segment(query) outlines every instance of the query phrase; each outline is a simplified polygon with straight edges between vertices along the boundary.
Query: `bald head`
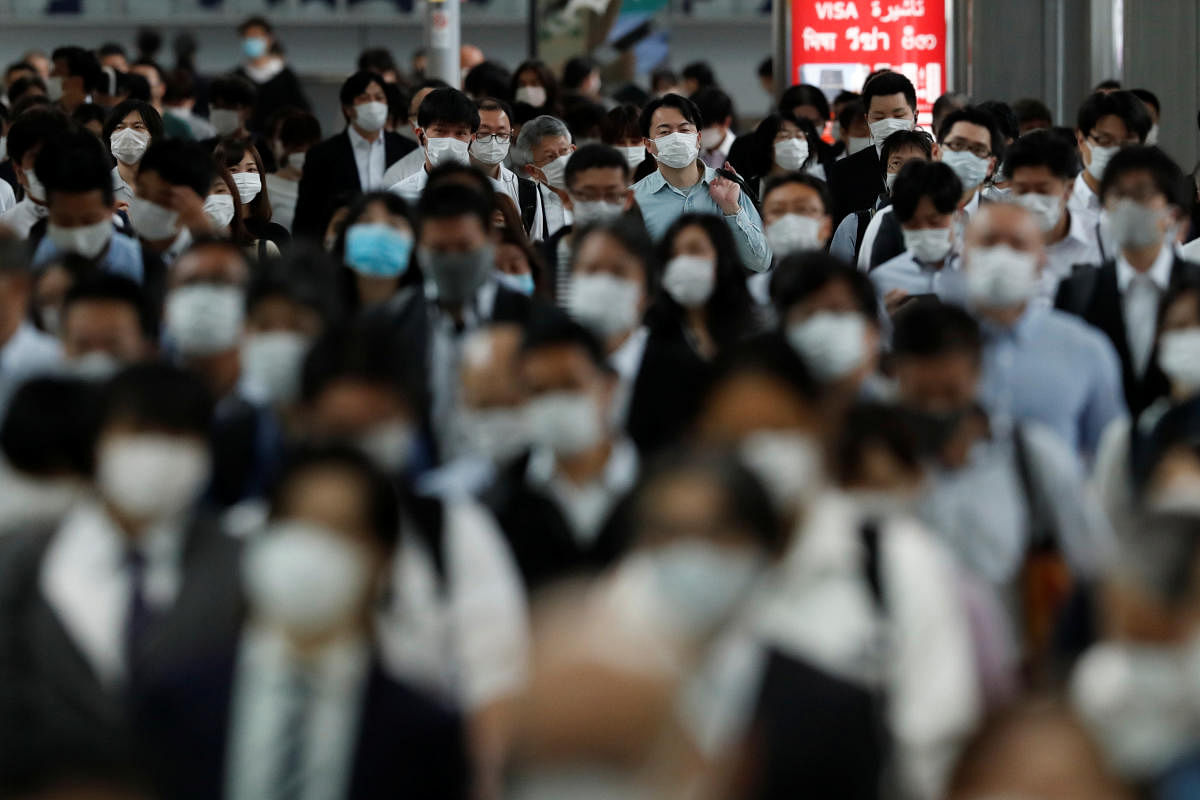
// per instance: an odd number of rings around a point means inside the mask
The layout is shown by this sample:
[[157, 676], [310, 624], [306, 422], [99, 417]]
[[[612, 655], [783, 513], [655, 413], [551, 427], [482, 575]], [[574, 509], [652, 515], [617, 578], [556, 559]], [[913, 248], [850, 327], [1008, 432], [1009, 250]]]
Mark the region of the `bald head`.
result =
[[1039, 263], [1044, 262], [1044, 248], [1043, 237], [1037, 221], [1033, 214], [1019, 205], [1008, 203], [992, 203], [981, 205], [977, 213], [972, 217], [966, 232], [965, 245], [968, 253], [974, 249], [1006, 245], [1015, 250], [1035, 255]]

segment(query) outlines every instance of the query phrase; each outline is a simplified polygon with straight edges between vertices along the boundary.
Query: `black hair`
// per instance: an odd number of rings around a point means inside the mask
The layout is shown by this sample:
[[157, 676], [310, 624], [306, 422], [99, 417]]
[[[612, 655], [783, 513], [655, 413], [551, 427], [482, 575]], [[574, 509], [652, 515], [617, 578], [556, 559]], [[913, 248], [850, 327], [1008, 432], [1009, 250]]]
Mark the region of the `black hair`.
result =
[[34, 170], [45, 188], [46, 202], [50, 203], [54, 192], [73, 193], [100, 192], [103, 204], [110, 207], [113, 203], [112, 162], [107, 146], [88, 131], [70, 131], [53, 137], [46, 141], [35, 160]]
[[803, 134], [808, 144], [809, 154], [802, 168], [814, 163], [818, 157], [818, 152], [821, 142], [818, 133], [809, 119], [796, 116], [789, 110], [770, 114], [764, 118], [754, 132], [755, 147], [747, 157], [746, 169], [752, 176], [763, 177], [769, 174], [774, 164], [774, 146], [775, 138], [785, 121], [794, 124]]
[[511, 105], [504, 100], [498, 99], [494, 97], [482, 97], [476, 101], [476, 106], [479, 111], [500, 111], [504, 113], [508, 120], [511, 128], [513, 124], [513, 113]]
[[270, 495], [270, 513], [272, 518], [277, 518], [286, 512], [284, 505], [289, 485], [311, 471], [332, 469], [353, 474], [361, 486], [365, 506], [363, 510], [375, 539], [390, 553], [399, 541], [401, 508], [399, 497], [392, 479], [359, 450], [348, 445], [332, 443], [331, 444], [307, 445], [293, 452], [283, 467]]
[[597, 63], [592, 59], [586, 56], [576, 56], [571, 58], [564, 64], [561, 84], [564, 89], [571, 91], [580, 89], [584, 81], [590, 74], [598, 69]]
[[960, 353], [966, 355], [976, 364], [980, 363], [982, 356], [982, 336], [978, 322], [966, 311], [956, 306], [937, 302], [915, 303], [905, 314], [896, 316], [892, 340], [892, 353], [897, 361], [913, 358], [931, 358]]
[[704, 61], [697, 61], [688, 64], [681, 70], [681, 78], [685, 80], [692, 80], [696, 81], [698, 90], [717, 85], [717, 83], [714, 72], [709, 64]]
[[1114, 90], [1120, 90], [1122, 87], [1120, 81], [1113, 79], [1106, 79], [1097, 84], [1093, 91], [1096, 93], [1100, 93], [1106, 91], [1110, 92]]
[[1034, 130], [1017, 139], [1006, 151], [1004, 163], [1004, 177], [1011, 180], [1016, 170], [1023, 167], [1046, 167], [1055, 178], [1068, 181], [1073, 180], [1078, 171], [1078, 149], [1073, 141], [1067, 141], [1047, 130]]
[[956, 211], [963, 192], [962, 182], [949, 166], [941, 162], [930, 162], [911, 160], [902, 167], [893, 186], [892, 195], [893, 208], [899, 223], [907, 222], [914, 216], [921, 197], [928, 196], [939, 213], [946, 214]]
[[605, 121], [607, 113], [603, 105], [583, 99], [575, 99], [565, 110], [562, 118], [575, 142], [583, 138], [592, 138], [589, 134], [600, 132]]
[[418, 219], [422, 222], [427, 219], [449, 219], [467, 216], [476, 218], [486, 231], [491, 231], [493, 203], [483, 192], [457, 181], [443, 181], [435, 185], [435, 179], [441, 172], [434, 169], [426, 189], [422, 194], [417, 205]]
[[[673, 249], [677, 236], [688, 227], [698, 227], [705, 233], [716, 253], [716, 284], [704, 308], [706, 327], [720, 349], [731, 347], [751, 331], [755, 320], [755, 306], [746, 284], [746, 269], [739, 255], [732, 232], [723, 219], [711, 214], [686, 213], [679, 217], [661, 237], [658, 247], [658, 260], [663, 269], [674, 256]], [[685, 320], [686, 310], [666, 292], [659, 292], [649, 318], [650, 327], [678, 331]]]
[[13, 62], [6, 66], [4, 73], [5, 81], [13, 72], [22, 71], [30, 73], [32, 75], [38, 75], [36, 68], [24, 60]]
[[879, 302], [873, 282], [862, 272], [848, 265], [840, 259], [823, 251], [809, 251], [786, 256], [776, 267], [771, 277], [770, 288], [771, 300], [780, 319], [784, 319], [790, 309], [831, 284], [839, 282], [844, 283], [850, 289], [860, 313], [870, 321], [874, 322], [878, 316]]
[[130, 113], [137, 112], [145, 125], [150, 137], [150, 142], [154, 143], [163, 137], [164, 130], [162, 117], [156, 109], [148, 103], [140, 100], [129, 99], [120, 103], [109, 112], [102, 131], [101, 138], [107, 145], [111, 136], [117, 127]]
[[1014, 140], [1020, 136], [1019, 124], [1014, 111], [1008, 104], [1001, 101], [991, 100], [977, 104], [976, 108], [992, 116], [1002, 136], [1007, 141]]
[[140, 57], [154, 57], [161, 48], [162, 44], [162, 37], [159, 31], [153, 28], [143, 26], [137, 30], [135, 42], [136, 48]]
[[51, 62], [64, 61], [68, 77], [82, 77], [84, 93], [90, 93], [96, 90], [100, 84], [101, 68], [99, 61], [92, 52], [81, 47], [75, 46], [66, 46], [53, 50]]
[[157, 320], [149, 302], [146, 293], [138, 283], [126, 277], [102, 271], [93, 271], [79, 276], [65, 295], [62, 307], [62, 316], [65, 321], [72, 306], [80, 303], [95, 302], [118, 303], [127, 305], [134, 311], [138, 321], [139, 330], [147, 340], [156, 341], [158, 337]]
[[615, 240], [624, 251], [641, 263], [644, 273], [644, 285], [646, 297], [653, 298], [657, 292], [659, 268], [654, 243], [641, 220], [623, 216], [614, 220], [585, 226], [573, 232], [572, 240], [571, 265], [573, 271], [578, 254], [588, 238], [594, 234], [603, 234]]
[[92, 381], [63, 377], [37, 377], [23, 383], [10, 400], [0, 432], [0, 449], [11, 466], [27, 474], [49, 478], [64, 475], [88, 477], [93, 473], [94, 446], [101, 395], [99, 385]]
[[690, 98], [699, 111], [702, 119], [708, 124], [723, 124], [734, 116], [734, 105], [728, 94], [716, 87], [707, 87], [696, 92]]
[[637, 106], [630, 104], [624, 104], [610, 109], [601, 124], [601, 138], [604, 143], [616, 146], [618, 142], [632, 138], [637, 139], [640, 145], [642, 136], [640, 131], [639, 122], [640, 110]]
[[71, 113], [71, 121], [75, 123], [81, 127], [85, 127], [88, 122], [99, 122], [102, 129], [107, 121], [110, 112], [104, 107], [91, 103], [83, 103], [76, 107]]
[[830, 108], [826, 96], [818, 87], [807, 84], [798, 84], [790, 87], [783, 93], [777, 106], [777, 110], [781, 112], [794, 113], [796, 108], [807, 105], [816, 108], [822, 120], [827, 120], [830, 115]]
[[387, 48], [376, 47], [363, 50], [357, 61], [357, 67], [359, 71], [371, 72], [381, 75], [386, 71], [400, 72], [391, 53]]
[[916, 112], [917, 106], [916, 91], [910, 80], [901, 73], [889, 71], [881, 71], [868, 78], [863, 88], [861, 100], [865, 109], [869, 112], [871, 101], [875, 97], [902, 94], [911, 109]]
[[152, 58], [144, 57], [138, 59], [131, 64], [131, 68], [139, 66], [152, 68], [157, 75], [159, 82], [165, 84], [166, 74], [162, 67]]
[[262, 302], [272, 297], [281, 297], [317, 312], [326, 327], [340, 322], [343, 311], [336, 285], [338, 266], [333, 256], [316, 244], [301, 241], [288, 248], [281, 260], [268, 262], [253, 272], [246, 293], [245, 307], [248, 315]]
[[953, 91], [947, 91], [938, 97], [935, 101], [932, 108], [932, 116], [935, 121], [954, 110], [965, 107], [969, 104], [969, 99], [965, 93]]
[[650, 85], [653, 90], [661, 83], [668, 83], [673, 86], [678, 83], [679, 78], [675, 71], [668, 67], [663, 66], [652, 71]]
[[256, 219], [265, 224], [271, 220], [272, 210], [266, 178], [266, 173], [261, 156], [250, 141], [224, 136], [215, 146], [212, 156], [214, 163], [229, 169], [241, 162], [246, 154], [250, 154], [256, 165], [261, 183], [260, 193], [247, 204], [250, 210], [248, 217]]
[[643, 138], [651, 138], [650, 133], [652, 118], [656, 111], [664, 107], [677, 109], [684, 118], [698, 130], [703, 128], [703, 118], [697, 106], [689, 99], [677, 94], [668, 94], [650, 102], [642, 111], [639, 120], [639, 127]]
[[132, 72], [118, 73], [116, 83], [116, 94], [126, 97], [126, 99], [149, 103], [151, 99], [151, 89], [149, 81], [143, 76]]
[[[13, 104], [13, 111], [16, 116], [18, 102], [32, 97], [44, 97], [46, 102], [51, 102], [45, 96], [47, 89], [45, 82], [37, 75], [17, 78], [8, 89], [9, 102]], [[40, 89], [40, 93], [36, 95], [27, 94], [32, 87]]]
[[614, 168], [619, 169], [627, 181], [629, 177], [630, 169], [628, 163], [623, 155], [612, 147], [602, 144], [589, 144], [578, 149], [569, 157], [564, 174], [566, 187], [570, 190], [574, 178], [578, 173], [590, 169], [601, 169]]
[[1105, 170], [1100, 185], [1100, 197], [1104, 199], [1121, 177], [1132, 172], [1146, 172], [1151, 176], [1157, 191], [1165, 197], [1168, 204], [1184, 209], [1188, 205], [1184, 188], [1184, 176], [1179, 166], [1165, 153], [1157, 147], [1138, 146], [1122, 147], [1112, 158]]
[[915, 435], [903, 417], [894, 407], [880, 403], [863, 402], [853, 405], [845, 413], [832, 449], [831, 470], [838, 485], [845, 487], [853, 486], [863, 480], [864, 460], [872, 448], [883, 448], [898, 463], [911, 473], [919, 475], [922, 471], [921, 456]]
[[880, 155], [880, 163], [882, 171], [886, 173], [891, 156], [896, 152], [904, 148], [917, 148], [924, 154], [927, 160], [932, 159], [932, 155], [934, 143], [931, 135], [924, 130], [914, 129], [903, 131], [897, 131], [889, 135], [882, 144]]
[[785, 185], [794, 184], [802, 185], [810, 188], [816, 192], [821, 200], [825, 215], [831, 214], [833, 209], [833, 202], [831, 190], [826, 182], [814, 176], [798, 172], [790, 172], [768, 178], [763, 185], [762, 194], [762, 199], [764, 203], [768, 196], [777, 189]]
[[522, 62], [512, 73], [511, 90], [511, 96], [515, 98], [519, 79], [523, 72], [532, 70], [538, 75], [539, 81], [546, 93], [546, 103], [538, 113], [552, 113], [559, 105], [559, 84], [553, 72], [543, 61], [534, 59]]
[[211, 158], [203, 146], [197, 143], [176, 139], [164, 139], [152, 142], [144, 154], [139, 167], [139, 173], [156, 173], [167, 183], [173, 186], [183, 186], [191, 189], [203, 200], [207, 197], [215, 176], [215, 169]]
[[296, 112], [284, 118], [279, 128], [279, 140], [286, 149], [291, 149], [299, 146], [316, 144], [321, 141], [321, 129], [320, 124], [316, 117], [308, 112]]
[[[338, 271], [338, 281], [340, 288], [340, 296], [346, 308], [358, 310], [361, 304], [355, 272], [344, 264], [346, 236], [349, 228], [358, 223], [372, 205], [382, 204], [390, 215], [403, 217], [410, 224], [415, 238], [418, 231], [418, 224], [414, 209], [399, 196], [389, 191], [373, 191], [359, 196], [351, 206], [339, 230], [332, 252], [343, 263]], [[414, 246], [406, 271], [396, 279], [397, 289], [410, 285], [421, 285], [422, 275]]]
[[116, 422], [130, 422], [139, 427], [175, 433], [198, 435], [208, 440], [213, 411], [213, 402], [205, 382], [198, 374], [164, 362], [147, 362], [129, 366], [114, 376], [108, 385], [101, 415], [101, 429]]
[[998, 159], [1003, 157], [1005, 144], [1003, 135], [994, 117], [989, 113], [975, 106], [968, 106], [951, 112], [942, 120], [938, 135], [939, 144], [944, 143], [949, 133], [955, 125], [961, 122], [985, 128], [989, 133], [991, 155]]
[[613, 369], [609, 363], [603, 344], [592, 332], [557, 309], [547, 307], [537, 309], [532, 313], [522, 339], [520, 350], [523, 356], [539, 350], [555, 347], [567, 346], [582, 349], [596, 369], [604, 374], [612, 374]]
[[394, 123], [398, 121], [402, 122], [407, 120], [408, 113], [409, 97], [402, 87], [398, 83], [386, 82], [382, 86], [388, 108], [388, 120]]
[[483, 61], [471, 69], [463, 80], [463, 91], [474, 98], [493, 97], [505, 100], [511, 100], [512, 96], [511, 91], [512, 75], [506, 67], [496, 61]]
[[866, 116], [866, 107], [856, 98], [844, 104], [837, 116], [838, 124], [842, 131], [847, 131], [859, 120]]
[[451, 88], [432, 90], [423, 100], [418, 111], [418, 126], [424, 130], [434, 123], [467, 124], [472, 132], [477, 131], [479, 124], [479, 115], [474, 103], [464, 92]]
[[774, 62], [773, 57], [769, 56], [760, 62], [756, 72], [757, 76], [761, 78], [772, 78], [774, 73]]
[[1053, 111], [1042, 101], [1035, 98], [1022, 98], [1013, 102], [1011, 108], [1018, 122], [1018, 126], [1033, 121], [1045, 121], [1051, 125], [1053, 124]]
[[312, 404], [326, 390], [337, 381], [352, 380], [386, 388], [394, 393], [408, 408], [415, 417], [420, 415], [423, 404], [420, 379], [425, 367], [423, 359], [411, 357], [411, 347], [406, 347], [392, 326], [377, 318], [361, 317], [345, 325], [330, 327], [314, 342], [305, 359], [301, 377], [301, 399], [306, 404]]
[[127, 51], [123, 46], [112, 41], [101, 44], [97, 51], [98, 57], [103, 58], [108, 56], [117, 55], [127, 58]]
[[19, 163], [27, 152], [50, 139], [71, 129], [72, 125], [65, 113], [53, 108], [32, 109], [14, 118], [9, 128], [7, 139], [7, 150], [10, 160], [15, 163]]
[[215, 107], [219, 104], [223, 106], [253, 108], [257, 101], [257, 91], [254, 85], [244, 78], [236, 75], [225, 75], [213, 79], [209, 84], [208, 91], [209, 103], [211, 107]]
[[354, 105], [354, 100], [365, 91], [371, 83], [375, 83], [382, 88], [385, 82], [379, 73], [361, 70], [349, 76], [342, 84], [339, 91], [339, 102], [343, 108]]
[[745, 375], [765, 375], [784, 384], [807, 404], [816, 406], [822, 400], [822, 388], [809, 371], [803, 360], [779, 331], [772, 331], [749, 338], [719, 354], [715, 362], [709, 383], [701, 407], [701, 416], [713, 397], [725, 383]]
[[195, 97], [195, 80], [193, 75], [190, 71], [183, 69], [173, 69], [167, 76], [164, 82], [164, 88], [163, 103], [168, 104], [175, 104]]
[[1085, 136], [1089, 135], [1102, 118], [1112, 115], [1120, 118], [1129, 132], [1137, 136], [1139, 142], [1144, 142], [1152, 126], [1152, 121], [1145, 105], [1139, 98], [1127, 91], [1115, 91], [1106, 93], [1096, 93], [1087, 98], [1080, 107], [1077, 117], [1077, 130]]
[[244, 35], [247, 30], [252, 27], [259, 27], [265, 30], [269, 34], [273, 34], [273, 30], [268, 20], [264, 16], [255, 15], [247, 18], [239, 24], [237, 31], [240, 35]]
[[1156, 115], [1161, 114], [1161, 106], [1158, 97], [1151, 91], [1146, 89], [1137, 88], [1130, 90], [1130, 93], [1154, 109]]

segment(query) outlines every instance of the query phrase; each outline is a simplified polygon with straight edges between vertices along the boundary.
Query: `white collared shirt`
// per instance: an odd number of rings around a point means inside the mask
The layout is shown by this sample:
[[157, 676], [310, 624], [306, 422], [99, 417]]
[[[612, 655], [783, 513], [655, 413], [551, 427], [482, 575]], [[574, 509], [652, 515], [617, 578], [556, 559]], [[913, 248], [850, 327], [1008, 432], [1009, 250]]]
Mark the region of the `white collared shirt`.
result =
[[[873, 215], [863, 235], [863, 241], [858, 256], [857, 267], [860, 271], [867, 272], [871, 271], [872, 265], [871, 261], [874, 244], [885, 217], [894, 213], [893, 207], [889, 205]], [[965, 230], [965, 225], [977, 211], [980, 205], [980, 192], [976, 191], [962, 210], [965, 218], [963, 226]]]
[[1173, 248], [1164, 243], [1150, 269], [1143, 273], [1137, 272], [1122, 254], [1118, 256], [1116, 263], [1118, 289], [1122, 297], [1122, 305], [1128, 342], [1136, 376], [1145, 374], [1155, 337], [1159, 304], [1169, 284], [1175, 256]]
[[10, 184], [4, 180], [0, 180], [0, 214], [4, 213], [13, 208], [16, 204], [15, 192]]
[[1046, 264], [1040, 279], [1038, 294], [1034, 302], [1046, 308], [1053, 305], [1060, 282], [1070, 276], [1074, 265], [1089, 264], [1100, 265], [1103, 259], [1096, 237], [1097, 221], [1095, 215], [1084, 211], [1067, 208], [1064, 213], [1068, 213], [1070, 217], [1068, 232], [1062, 240], [1046, 246]]
[[352, 124], [347, 129], [358, 172], [361, 191], [365, 193], [374, 190], [386, 188], [383, 179], [386, 168], [386, 158], [385, 135], [381, 131], [374, 141], [369, 141], [359, 134]]
[[0, 417], [12, 395], [27, 379], [55, 370], [62, 362], [61, 347], [57, 339], [39, 331], [27, 321], [23, 321], [11, 337], [0, 348]]
[[[127, 551], [133, 546], [97, 502], [89, 502], [75, 509], [64, 519], [48, 549], [41, 566], [40, 585], [44, 597], [76, 645], [102, 682], [109, 685], [119, 683], [127, 673], [123, 642], [132, 589], [126, 558]], [[182, 580], [182, 555], [185, 531], [181, 522], [174, 521], [156, 525], [145, 531], [136, 546], [146, 560], [144, 594], [148, 606], [161, 614], [175, 602]]]
[[426, 154], [424, 148], [418, 146], [389, 167], [384, 174], [381, 185], [390, 188], [419, 171], [423, 171], [426, 160]]
[[27, 239], [32, 227], [40, 221], [48, 216], [48, 207], [34, 202], [27, 193], [25, 197], [11, 208], [0, 214], [0, 224], [10, 229], [21, 239]]
[[234, 800], [259, 800], [277, 795], [280, 771], [290, 766], [283, 763], [285, 742], [293, 720], [294, 682], [297, 671], [308, 680], [307, 729], [304, 733], [301, 763], [305, 790], [298, 796], [303, 800], [336, 800], [347, 797], [351, 781], [370, 662], [369, 648], [364, 640], [340, 640], [324, 647], [316, 656], [302, 661], [293, 655], [287, 642], [275, 632], [248, 625], [240, 646], [231, 707], [228, 752], [227, 796]]
[[[521, 213], [521, 205], [519, 185], [519, 176], [500, 163], [499, 168], [499, 179], [492, 179], [494, 188], [511, 198], [519, 214]], [[530, 229], [526, 232], [532, 242], [542, 241], [545, 214], [541, 192], [536, 192], [537, 204]]]
[[618, 501], [632, 489], [639, 473], [639, 460], [636, 448], [630, 440], [622, 438], [614, 441], [608, 461], [597, 479], [582, 485], [573, 482], [560, 474], [555, 454], [547, 450], [537, 450], [532, 453], [526, 473], [527, 484], [535, 488], [539, 488], [555, 501], [568, 521], [577, 544], [584, 548], [590, 547], [601, 533], [604, 524]]
[[132, 202], [134, 194], [133, 189], [125, 181], [119, 172], [119, 168], [114, 166], [111, 172], [114, 198], [118, 203], [122, 202], [127, 204]]
[[282, 226], [290, 232], [293, 223], [295, 210], [298, 198], [299, 181], [279, 177], [277, 173], [266, 174], [266, 185], [270, 195], [272, 211], [272, 221]]
[[411, 206], [415, 206], [419, 200], [428, 183], [428, 173], [424, 167], [395, 184], [388, 187], [388, 191], [401, 197]]
[[1075, 180], [1071, 196], [1069, 197], [1067, 207], [1073, 212], [1077, 210], [1096, 216], [1102, 211], [1102, 204], [1099, 195], [1091, 189], [1084, 177], [1086, 171], [1081, 171]]
[[633, 331], [628, 337], [609, 357], [609, 364], [617, 372], [618, 384], [614, 402], [614, 424], [623, 429], [626, 424], [636, 381], [640, 371], [649, 336], [649, 329], [642, 325]]

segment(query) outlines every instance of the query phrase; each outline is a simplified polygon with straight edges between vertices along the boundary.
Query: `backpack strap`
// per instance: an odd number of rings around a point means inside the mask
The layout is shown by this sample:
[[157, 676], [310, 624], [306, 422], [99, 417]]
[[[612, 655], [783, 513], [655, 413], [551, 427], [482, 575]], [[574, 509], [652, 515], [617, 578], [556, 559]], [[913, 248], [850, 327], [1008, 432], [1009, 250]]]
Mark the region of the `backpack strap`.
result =
[[538, 204], [538, 190], [536, 184], [531, 180], [517, 176], [518, 194], [522, 223], [527, 233], [532, 233], [532, 228]]
[[875, 519], [867, 519], [862, 524], [859, 531], [864, 553], [863, 570], [877, 611], [882, 615], [886, 610], [886, 598], [883, 584], [880, 551], [880, 530], [879, 521]]

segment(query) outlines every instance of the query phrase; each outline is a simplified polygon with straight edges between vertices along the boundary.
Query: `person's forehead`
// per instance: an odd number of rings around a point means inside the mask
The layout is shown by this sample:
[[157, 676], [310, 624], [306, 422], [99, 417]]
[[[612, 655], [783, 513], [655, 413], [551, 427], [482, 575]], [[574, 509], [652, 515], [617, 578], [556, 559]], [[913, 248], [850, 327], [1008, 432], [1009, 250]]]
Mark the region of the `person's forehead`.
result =
[[574, 343], [562, 343], [537, 348], [524, 354], [521, 366], [526, 378], [536, 378], [544, 380], [575, 378], [585, 379], [598, 371], [588, 354], [581, 345]]
[[244, 276], [246, 269], [245, 263], [230, 248], [223, 246], [208, 246], [189, 251], [179, 258], [173, 270], [176, 280], [185, 280], [189, 278], [207, 276], [234, 277], [239, 280]]
[[666, 125], [677, 125], [688, 122], [688, 121], [681, 111], [677, 108], [669, 106], [661, 106], [652, 114], [651, 121], [651, 126]]
[[950, 129], [947, 133], [946, 140], [961, 138], [983, 143], [990, 143], [990, 133], [985, 126], [980, 125], [966, 121], [957, 121]]
[[506, 113], [501, 109], [483, 109], [479, 111], [481, 125], [486, 125], [492, 128], [510, 127], [510, 122]]
[[1115, 187], [1123, 189], [1142, 189], [1149, 188], [1157, 192], [1157, 185], [1153, 175], [1147, 170], [1136, 169], [1124, 172], [1116, 176], [1114, 183]]
[[878, 95], [871, 97], [868, 111], [873, 111], [892, 112], [903, 109], [906, 110], [910, 108], [903, 92], [899, 92], [894, 94], [884, 95]]
[[579, 184], [612, 184], [625, 185], [624, 172], [620, 167], [592, 167], [574, 173], [574, 183]]
[[1022, 207], [1004, 203], [990, 206], [977, 215], [968, 229], [969, 234], [981, 237], [1009, 233], [1034, 239], [1040, 239], [1038, 228], [1031, 213]]
[[1035, 165], [1024, 165], [1013, 168], [1013, 180], [1020, 182], [1036, 182], [1048, 180], [1060, 180], [1064, 181], [1068, 179], [1057, 177], [1047, 165], [1041, 164]]
[[1109, 114], [1098, 119], [1093, 129], [1095, 131], [1101, 131], [1122, 138], [1128, 138], [1132, 133], [1122, 118], [1115, 114]]
[[139, 324], [137, 309], [127, 302], [113, 298], [84, 298], [72, 302], [65, 310], [63, 321], [64, 330], [69, 332], [80, 325], [90, 326], [95, 325], [110, 326], [131, 325], [135, 326]]
[[793, 182], [789, 182], [774, 189], [763, 199], [763, 203], [786, 203], [815, 202], [819, 203], [821, 199], [819, 193], [812, 187], [804, 184]]

